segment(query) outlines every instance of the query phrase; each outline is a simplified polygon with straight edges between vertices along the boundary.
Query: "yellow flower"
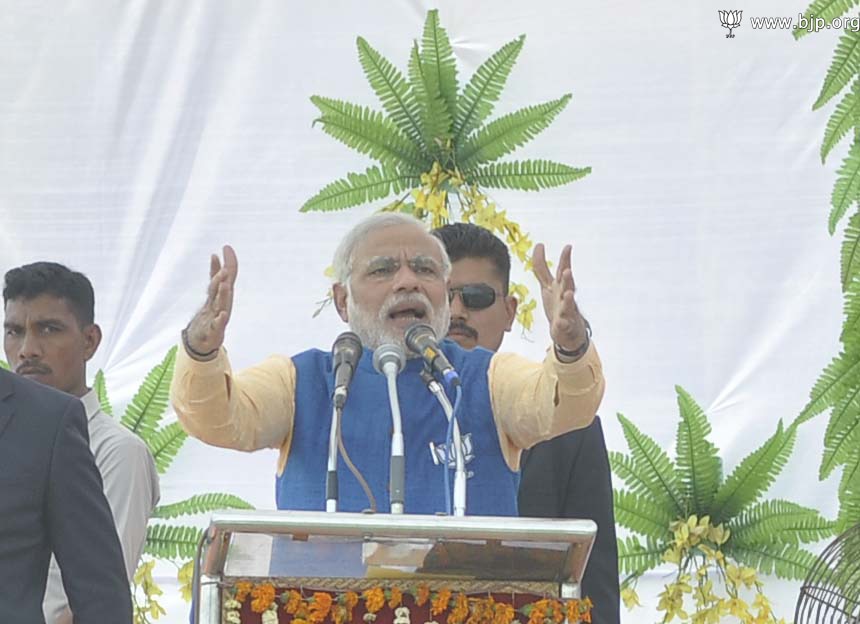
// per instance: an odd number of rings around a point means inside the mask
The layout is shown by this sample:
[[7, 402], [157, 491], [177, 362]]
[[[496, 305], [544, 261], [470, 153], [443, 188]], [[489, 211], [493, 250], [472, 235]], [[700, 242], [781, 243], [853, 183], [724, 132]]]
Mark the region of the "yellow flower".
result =
[[398, 607], [402, 604], [402, 591], [397, 587], [392, 587], [390, 591], [390, 598], [388, 602], [389, 608], [394, 609]]
[[193, 570], [194, 568], [193, 561], [189, 559], [179, 570], [177, 576], [180, 586], [180, 592], [182, 597], [186, 602], [190, 602], [192, 595]]
[[251, 610], [256, 613], [262, 613], [268, 610], [274, 601], [275, 597], [275, 590], [272, 584], [264, 583], [255, 586], [251, 592], [252, 599]]
[[364, 591], [362, 595], [365, 600], [365, 606], [368, 613], [377, 613], [385, 604], [385, 594], [381, 587], [376, 587]]
[[451, 591], [448, 589], [441, 589], [432, 601], [431, 606], [431, 615], [437, 615], [445, 611], [448, 607], [451, 596]]
[[633, 588], [628, 587], [621, 590], [621, 598], [626, 608], [632, 610], [634, 607], [641, 606], [638, 595]]
[[330, 612], [332, 604], [332, 598], [330, 594], [322, 592], [314, 592], [310, 606], [308, 620], [313, 624], [319, 624], [324, 621]]

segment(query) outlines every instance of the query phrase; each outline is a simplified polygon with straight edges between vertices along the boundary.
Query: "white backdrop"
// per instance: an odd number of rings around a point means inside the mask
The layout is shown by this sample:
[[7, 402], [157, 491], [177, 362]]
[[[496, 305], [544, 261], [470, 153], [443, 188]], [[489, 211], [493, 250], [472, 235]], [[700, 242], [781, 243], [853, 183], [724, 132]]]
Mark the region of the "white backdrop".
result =
[[[355, 37], [360, 34], [404, 70], [412, 39], [420, 36], [426, 9], [438, 7], [452, 41], [463, 82], [491, 52], [523, 32], [528, 37], [497, 114], [573, 92], [573, 101], [550, 129], [517, 155], [593, 166], [593, 175], [566, 188], [535, 194], [496, 192], [493, 197], [555, 254], [572, 241], [579, 300], [592, 323], [609, 385], [601, 410], [609, 448], [626, 449], [614, 413], [621, 411], [672, 451], [677, 417], [673, 385], [681, 384], [707, 409], [728, 471], [772, 433], [779, 418], [789, 421], [800, 411], [819, 372], [837, 350], [840, 321], [838, 242], [825, 231], [829, 197], [842, 149], [823, 167], [817, 152], [829, 111], [811, 112], [837, 37], [825, 31], [796, 43], [787, 31], [753, 31], [749, 16], [796, 16], [804, 2], [758, 1], [754, 7], [705, 2], [596, 3], [531, 0], [307, 2], [228, 0], [36, 1], [0, 0], [0, 271], [38, 259], [56, 259], [88, 274], [97, 289], [97, 316], [106, 336], [91, 369], [104, 368], [113, 402], [124, 405], [205, 296], [209, 254], [228, 241], [238, 250], [240, 273], [227, 346], [238, 369], [274, 351], [292, 353], [313, 346], [327, 347], [342, 327], [332, 309], [310, 319], [327, 286], [322, 273], [341, 235], [372, 207], [333, 214], [298, 214], [299, 206], [327, 182], [368, 163], [310, 125], [317, 111], [307, 99], [314, 93], [375, 105], [356, 58]], [[162, 481], [162, 501], [172, 502], [198, 491], [222, 490], [240, 494], [261, 508], [273, 508], [274, 451], [246, 454], [210, 448], [192, 439]], [[817, 483], [824, 420], [804, 425], [794, 457], [770, 493], [835, 514], [836, 481]], [[549, 338], [541, 316], [529, 340], [512, 333], [504, 347], [540, 357]], [[662, 575], [654, 573], [639, 586], [648, 609], [626, 615], [625, 622], [652, 621]], [[792, 615], [798, 584], [769, 582], [782, 615]], [[745, 18], [734, 39], [726, 39], [716, 10], [742, 8]], [[185, 621], [187, 610], [174, 595], [170, 569], [164, 569], [171, 623]]]

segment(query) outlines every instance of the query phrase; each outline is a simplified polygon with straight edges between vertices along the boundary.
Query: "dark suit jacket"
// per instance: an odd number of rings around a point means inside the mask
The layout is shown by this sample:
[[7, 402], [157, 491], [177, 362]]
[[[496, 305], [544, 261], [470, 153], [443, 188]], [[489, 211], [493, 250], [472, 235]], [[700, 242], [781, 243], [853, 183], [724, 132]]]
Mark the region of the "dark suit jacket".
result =
[[130, 595], [119, 541], [98, 470], [89, 448], [84, 407], [78, 399], [0, 369], [0, 622], [20, 624], [44, 623], [42, 605], [50, 556], [53, 550], [63, 574], [64, 585], [77, 624], [129, 624], [132, 616]]
[[521, 483], [518, 498], [520, 515], [528, 517], [568, 518], [592, 519], [598, 524], [598, 532], [582, 583], [582, 595], [590, 597], [595, 604], [592, 615], [594, 624], [617, 624], [620, 620], [618, 561], [610, 466], [599, 416], [594, 421], [589, 427], [568, 433], [537, 445], [523, 454]]

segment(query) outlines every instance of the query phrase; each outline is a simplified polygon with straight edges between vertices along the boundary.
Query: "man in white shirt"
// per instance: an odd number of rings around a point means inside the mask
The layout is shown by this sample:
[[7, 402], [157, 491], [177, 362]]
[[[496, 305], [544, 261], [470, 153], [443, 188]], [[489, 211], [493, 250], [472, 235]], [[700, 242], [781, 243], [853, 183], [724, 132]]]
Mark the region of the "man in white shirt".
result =
[[[57, 263], [38, 262], [7, 271], [3, 292], [5, 312], [4, 327], [4, 348], [9, 365], [16, 373], [81, 398], [86, 411], [91, 449], [101, 476], [122, 547], [128, 580], [132, 579], [145, 544], [148, 519], [159, 498], [158, 476], [152, 455], [142, 440], [102, 411], [96, 391], [86, 386], [86, 363], [94, 355], [101, 341], [101, 329], [94, 322], [94, 295], [92, 285], [86, 276]], [[48, 624], [71, 624], [73, 617], [65, 594], [59, 568], [52, 558], [44, 604], [45, 617]]]

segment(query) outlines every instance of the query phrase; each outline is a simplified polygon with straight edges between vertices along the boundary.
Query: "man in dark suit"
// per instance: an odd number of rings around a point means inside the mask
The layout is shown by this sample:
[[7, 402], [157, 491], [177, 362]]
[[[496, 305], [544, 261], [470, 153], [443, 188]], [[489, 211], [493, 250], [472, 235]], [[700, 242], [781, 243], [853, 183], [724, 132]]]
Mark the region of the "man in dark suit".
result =
[[50, 557], [52, 550], [64, 574], [65, 585], [76, 624], [129, 624], [132, 616], [131, 600], [119, 541], [97, 468], [88, 445], [86, 420], [83, 406], [79, 399], [0, 369], [0, 622], [21, 624], [44, 623], [42, 605]]
[[[592, 616], [594, 624], [617, 624], [620, 620], [618, 564], [610, 466], [599, 416], [591, 425], [539, 444], [524, 453], [521, 459], [522, 475], [518, 498], [520, 516], [530, 517], [593, 519], [598, 525], [598, 533], [586, 570], [582, 585], [582, 594], [591, 598], [595, 605]], [[451, 299], [451, 323], [448, 336], [466, 349], [481, 347], [494, 351], [500, 347], [505, 333], [511, 329], [516, 316], [517, 299], [509, 294], [510, 258], [506, 245], [487, 229], [471, 224], [456, 223], [434, 230], [445, 246], [452, 264], [449, 292]], [[588, 347], [587, 340], [581, 353], [561, 352], [573, 361], [583, 355]]]

